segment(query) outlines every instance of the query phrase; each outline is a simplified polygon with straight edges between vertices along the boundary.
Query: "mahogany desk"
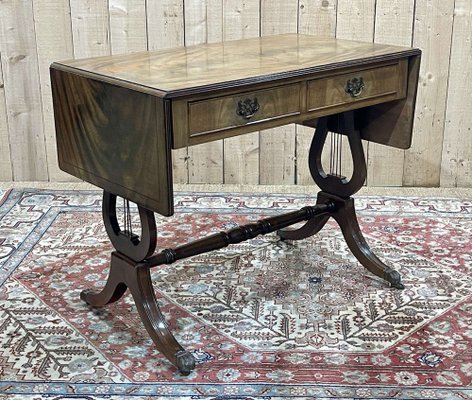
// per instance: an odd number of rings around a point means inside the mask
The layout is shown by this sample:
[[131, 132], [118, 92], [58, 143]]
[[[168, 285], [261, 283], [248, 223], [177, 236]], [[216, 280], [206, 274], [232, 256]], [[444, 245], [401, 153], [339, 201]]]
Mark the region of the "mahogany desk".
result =
[[[170, 331], [157, 305], [150, 277], [149, 268], [253, 238], [258, 235], [276, 231], [282, 239], [299, 240], [318, 232], [331, 216], [338, 222], [350, 249], [362, 265], [397, 288], [403, 288], [399, 274], [381, 262], [370, 250], [359, 228], [351, 195], [358, 191], [365, 181], [366, 167], [361, 139], [405, 149], [410, 147], [420, 59], [419, 49], [332, 39], [319, 39], [306, 35], [289, 34], [165, 50], [52, 63], [51, 73], [59, 162], [61, 169], [104, 189], [103, 216], [107, 232], [116, 250], [112, 253], [109, 279], [100, 294], [85, 290], [80, 296], [89, 304], [98, 307], [118, 300], [129, 287], [145, 326], [157, 347], [182, 373], [187, 374], [196, 366], [193, 357], [181, 347]], [[320, 188], [316, 205], [216, 234], [189, 244], [156, 253], [156, 228], [154, 212], [167, 216], [173, 215], [172, 150], [290, 123], [317, 127], [309, 153], [309, 167], [314, 180]], [[137, 203], [141, 222], [140, 236], [132, 231], [128, 206], [121, 227], [117, 219], [116, 196]], [[348, 137], [354, 167], [351, 178], [343, 177], [338, 148], [341, 134]], [[329, 172], [323, 170], [321, 154], [328, 132], [334, 132]], [[300, 229], [291, 230], [285, 228], [300, 221], [307, 221]]]

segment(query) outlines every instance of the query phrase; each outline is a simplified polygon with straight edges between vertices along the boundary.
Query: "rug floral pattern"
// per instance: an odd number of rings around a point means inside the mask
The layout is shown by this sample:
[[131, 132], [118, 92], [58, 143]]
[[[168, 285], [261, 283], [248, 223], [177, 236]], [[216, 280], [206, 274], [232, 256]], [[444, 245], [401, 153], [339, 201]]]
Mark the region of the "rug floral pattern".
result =
[[[356, 199], [361, 227], [375, 253], [402, 274], [406, 290], [395, 290], [360, 266], [349, 251], [336, 224], [330, 221], [320, 233], [306, 240], [281, 242], [274, 234], [154, 269], [152, 278], [160, 306], [179, 341], [194, 355], [199, 366], [189, 377], [182, 377], [155, 349], [141, 323], [130, 296], [102, 309], [90, 309], [78, 298], [83, 288], [100, 288], [106, 281], [110, 247], [101, 222], [99, 192], [62, 192], [31, 190], [0, 193], [0, 212], [0, 361], [1, 393], [26, 397], [35, 393], [114, 398], [126, 395], [192, 398], [331, 398], [466, 398], [471, 395], [472, 363], [472, 204], [471, 200], [361, 197]], [[314, 203], [314, 198], [301, 195], [184, 194], [176, 195], [176, 214], [171, 218], [157, 217], [159, 232], [158, 246], [165, 248], [268, 216]]]

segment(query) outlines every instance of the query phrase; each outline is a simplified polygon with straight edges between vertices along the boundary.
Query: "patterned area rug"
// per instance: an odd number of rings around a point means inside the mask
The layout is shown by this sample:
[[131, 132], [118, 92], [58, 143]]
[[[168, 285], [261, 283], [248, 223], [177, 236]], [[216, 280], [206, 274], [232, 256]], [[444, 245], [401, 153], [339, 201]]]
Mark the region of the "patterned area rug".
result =
[[[472, 200], [444, 199], [358, 197], [356, 201], [360, 224], [375, 254], [402, 273], [405, 291], [394, 290], [360, 266], [348, 250], [337, 225], [332, 221], [313, 238], [292, 242], [282, 242], [273, 234], [152, 270], [157, 298], [178, 340], [195, 356], [199, 366], [185, 378], [154, 349], [129, 295], [113, 305], [93, 310], [80, 301], [79, 294], [83, 288], [104, 286], [111, 248], [101, 222], [101, 192], [64, 192], [33, 190], [0, 191], [0, 393], [14, 399], [52, 398], [121, 399], [125, 397], [142, 398], [284, 399], [289, 398], [342, 399], [464, 399], [472, 397]], [[169, 218], [156, 216], [159, 229], [158, 247], [165, 248], [268, 216], [315, 203], [315, 198], [302, 195], [260, 195], [181, 193], [176, 195], [176, 214]]]

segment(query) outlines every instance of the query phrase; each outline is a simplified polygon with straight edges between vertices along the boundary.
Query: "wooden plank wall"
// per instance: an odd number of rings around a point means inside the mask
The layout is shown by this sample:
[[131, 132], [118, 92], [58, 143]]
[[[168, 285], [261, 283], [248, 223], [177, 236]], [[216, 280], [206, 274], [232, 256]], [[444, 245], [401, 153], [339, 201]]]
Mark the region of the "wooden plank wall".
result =
[[[61, 172], [57, 166], [48, 66], [53, 60], [130, 52], [267, 35], [285, 32], [300, 32], [326, 37], [336, 37], [420, 47], [423, 51], [413, 145], [411, 149], [404, 151], [369, 143], [364, 144], [369, 164], [367, 186], [417, 186], [472, 187], [472, 161], [472, 8], [470, 0], [124, 0], [1, 0], [0, 5], [0, 181], [69, 181], [74, 179]], [[311, 180], [307, 166], [307, 153], [312, 135], [311, 129], [292, 125], [175, 151], [173, 155], [175, 183], [311, 184]]]

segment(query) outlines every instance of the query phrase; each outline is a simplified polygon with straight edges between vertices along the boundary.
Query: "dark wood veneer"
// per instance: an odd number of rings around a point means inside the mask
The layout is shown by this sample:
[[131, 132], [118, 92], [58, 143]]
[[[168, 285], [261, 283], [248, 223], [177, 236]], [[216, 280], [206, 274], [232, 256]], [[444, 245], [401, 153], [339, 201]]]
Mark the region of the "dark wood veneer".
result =
[[171, 137], [166, 121], [166, 113], [165, 100], [149, 95], [51, 68], [51, 77], [55, 115], [59, 165], [61, 169], [84, 180], [137, 203], [164, 216], [173, 214], [171, 160], [170, 147]]

